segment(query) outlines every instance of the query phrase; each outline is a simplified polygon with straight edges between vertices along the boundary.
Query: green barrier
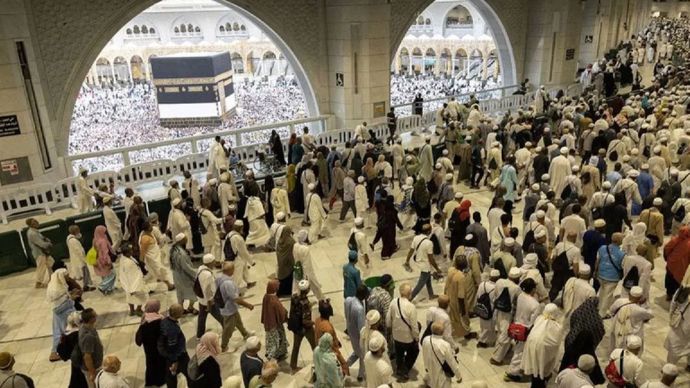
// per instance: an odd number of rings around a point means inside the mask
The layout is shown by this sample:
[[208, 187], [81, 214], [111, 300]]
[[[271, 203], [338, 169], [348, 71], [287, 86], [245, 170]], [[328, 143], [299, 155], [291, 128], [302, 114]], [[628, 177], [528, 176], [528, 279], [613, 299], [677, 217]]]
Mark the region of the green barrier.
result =
[[[38, 229], [42, 235], [51, 240], [53, 245], [51, 249], [51, 255], [56, 261], [64, 259], [69, 257], [68, 249], [66, 244], [66, 240], [68, 233], [67, 225], [64, 220], [55, 220], [38, 225]], [[35, 266], [35, 258], [32, 256], [28, 241], [27, 234], [28, 228], [24, 228], [21, 233], [22, 240], [25, 242], [26, 254], [32, 266]]]
[[79, 226], [82, 237], [81, 242], [86, 253], [91, 248], [95, 229], [99, 225], [105, 225], [104, 219], [101, 211], [97, 211], [70, 217], [68, 217], [65, 221], [67, 225], [75, 225]]
[[33, 265], [28, 259], [24, 250], [21, 238], [20, 233], [16, 231], [10, 231], [8, 232], [0, 233], [0, 276], [2, 276], [21, 271], [26, 269]]
[[169, 199], [165, 199], [155, 200], [147, 202], [148, 214], [150, 214], [154, 212], [158, 214], [159, 220], [160, 230], [165, 232], [167, 225], [168, 217], [171, 210], [171, 205]]

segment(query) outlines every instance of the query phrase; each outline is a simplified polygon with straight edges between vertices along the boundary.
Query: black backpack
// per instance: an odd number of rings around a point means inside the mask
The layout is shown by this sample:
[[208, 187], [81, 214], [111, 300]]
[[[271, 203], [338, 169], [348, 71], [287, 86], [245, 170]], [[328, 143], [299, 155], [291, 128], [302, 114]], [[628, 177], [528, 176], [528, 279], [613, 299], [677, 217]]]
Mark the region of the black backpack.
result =
[[193, 286], [193, 290], [195, 295], [200, 298], [204, 298], [204, 296], [202, 288], [199, 279], [199, 275], [200, 275], [202, 271], [207, 271], [211, 273], [213, 273], [209, 270], [203, 269], [205, 270], [200, 271], [195, 278]]
[[633, 287], [637, 286], [639, 282], [639, 271], [637, 267], [633, 266], [625, 276], [623, 280], [623, 284], [622, 284], [624, 288], [629, 290]]
[[564, 250], [564, 251], [557, 255], [554, 259], [552, 265], [552, 270], [555, 272], [566, 272], [570, 270], [567, 254], [567, 250]]
[[484, 285], [484, 292], [477, 300], [474, 310], [475, 314], [481, 319], [486, 320], [491, 320], [493, 317], [493, 310], [491, 305], [491, 301], [490, 294], [486, 292], [486, 285]]
[[355, 232], [351, 232], [350, 236], [347, 243], [348, 249], [352, 251], [357, 251], [358, 249], [358, 245], [355, 236]]
[[513, 305], [512, 307], [512, 302], [509, 290], [506, 286], [502, 291], [495, 301], [494, 305], [494, 309], [500, 311], [508, 313], [512, 311]]
[[453, 231], [454, 231], [459, 221], [459, 213], [455, 208], [448, 219], [448, 230], [452, 232]]
[[199, 223], [199, 232], [203, 235], [209, 232], [208, 231], [208, 230], [204, 223], [204, 219], [202, 216], [203, 209], [198, 213]]
[[499, 257], [494, 263], [493, 268], [498, 270], [501, 278], [506, 279], [508, 275], [508, 273], [504, 265], [503, 261]]
[[609, 160], [613, 162], [616, 162], [618, 159], [618, 155], [617, 151], [613, 150], [609, 155]]
[[495, 159], [496, 158], [492, 158], [489, 163], [488, 168], [489, 166], [489, 169], [493, 170], [497, 168], [497, 163]]
[[534, 236], [534, 232], [531, 228], [525, 235], [522, 246], [523, 250], [523, 251], [527, 251], [528, 249], [536, 240]]
[[684, 205], [682, 206], [680, 206], [678, 210], [674, 213], [673, 217], [675, 221], [680, 222], [682, 222], [685, 217], [686, 213], [686, 210]]
[[291, 297], [290, 308], [288, 315], [288, 319], [287, 326], [289, 331], [296, 332], [301, 332], [303, 328], [301, 307], [299, 303], [298, 295], [294, 295]]
[[650, 156], [650, 147], [648, 146], [644, 146], [646, 147], [643, 147], [642, 153], [644, 157], [649, 158]]
[[563, 190], [560, 197], [562, 200], [566, 200], [572, 196], [573, 192], [572, 188], [570, 184], [569, 183]]
[[431, 235], [433, 236], [429, 237], [433, 244], [433, 252], [436, 256], [437, 255], [441, 254], [441, 243], [438, 239], [438, 237], [434, 234]]
[[220, 307], [221, 306], [225, 306], [225, 302], [223, 297], [222, 294], [221, 289], [223, 282], [221, 282], [217, 288], [217, 289], [214, 295], [213, 300], [215, 305]]
[[225, 260], [228, 261], [234, 261], [238, 253], [233, 250], [231, 240], [232, 234], [229, 234], [225, 242], [224, 248], [223, 248]]

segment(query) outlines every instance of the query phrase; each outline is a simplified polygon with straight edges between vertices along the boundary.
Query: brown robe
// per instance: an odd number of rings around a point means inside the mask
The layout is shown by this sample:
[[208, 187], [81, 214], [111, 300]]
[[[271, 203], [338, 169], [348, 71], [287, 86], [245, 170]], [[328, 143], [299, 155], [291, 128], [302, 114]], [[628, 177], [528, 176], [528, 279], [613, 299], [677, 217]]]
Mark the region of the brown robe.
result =
[[[444, 293], [450, 298], [449, 313], [451, 323], [453, 337], [463, 337], [470, 332], [470, 322], [468, 312], [468, 307], [466, 291], [467, 277], [458, 269], [451, 267], [448, 272]], [[465, 314], [461, 314], [458, 300], [463, 298], [465, 307]]]

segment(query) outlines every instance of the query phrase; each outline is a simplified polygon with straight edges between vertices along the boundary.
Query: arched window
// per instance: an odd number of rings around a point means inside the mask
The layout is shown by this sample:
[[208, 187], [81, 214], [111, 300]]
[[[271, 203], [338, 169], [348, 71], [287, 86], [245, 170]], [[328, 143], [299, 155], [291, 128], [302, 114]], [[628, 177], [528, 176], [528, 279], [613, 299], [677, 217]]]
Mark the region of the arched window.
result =
[[194, 26], [192, 24], [188, 24], [187, 27], [188, 32], [190, 32], [190, 33], [194, 31]]
[[431, 23], [431, 21], [428, 17], [425, 22], [426, 22], [426, 25], [430, 25]]
[[180, 31], [179, 27], [175, 26], [174, 28], [174, 32], [175, 34], [179, 34], [180, 32]]
[[142, 25], [141, 30], [142, 33], [144, 34], [148, 34], [149, 32], [149, 30], [147, 26], [146, 25]]
[[233, 29], [234, 31], [238, 31], [239, 29], [239, 25], [236, 21], [233, 25]]
[[424, 17], [420, 15], [417, 20], [417, 24], [419, 25], [423, 25], [424, 23]]
[[155, 28], [151, 27], [149, 30], [149, 33], [152, 34], [156, 34], [156, 32]]
[[226, 31], [230, 31], [232, 30], [232, 26], [228, 21], [225, 25], [225, 29]]
[[241, 32], [242, 31], [246, 31], [246, 27], [243, 23], [240, 27]]
[[221, 33], [225, 32], [225, 28], [222, 24], [219, 28], [219, 30]]
[[129, 35], [133, 34], [132, 33], [132, 29], [131, 28], [127, 28], [126, 30], [126, 34]]
[[195, 27], [194, 31], [197, 33], [200, 33], [201, 32], [200, 27], [196, 26], [198, 27]]
[[185, 33], [187, 32], [187, 28], [186, 25], [182, 24], [180, 27], [180, 31], [181, 33]]
[[140, 33], [140, 29], [138, 25], [135, 25], [133, 29], [134, 34], [138, 34]]

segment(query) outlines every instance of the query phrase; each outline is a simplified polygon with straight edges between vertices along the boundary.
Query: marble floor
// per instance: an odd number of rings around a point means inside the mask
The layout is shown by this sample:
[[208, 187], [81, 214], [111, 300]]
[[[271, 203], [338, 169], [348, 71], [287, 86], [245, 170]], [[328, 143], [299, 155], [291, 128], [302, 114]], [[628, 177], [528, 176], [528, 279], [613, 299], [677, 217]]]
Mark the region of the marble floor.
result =
[[[67, 387], [69, 379], [69, 364], [61, 362], [50, 363], [48, 359], [51, 343], [51, 309], [45, 298], [45, 290], [33, 289], [32, 270], [0, 279], [0, 351], [8, 351], [17, 355], [15, 369], [34, 378], [37, 387], [46, 388]], [[133, 343], [139, 319], [128, 315], [123, 293], [119, 290], [107, 297], [97, 292], [86, 293], [84, 305], [95, 308], [99, 315], [99, 332], [107, 353], [116, 354], [122, 361], [122, 373], [133, 387], [143, 387], [144, 365], [144, 351]], [[352, 222], [351, 214], [343, 224], [338, 221], [339, 205], [335, 206], [327, 221], [328, 238], [318, 241], [310, 247], [319, 278], [335, 309], [334, 324], [343, 343], [343, 354], [347, 356], [351, 351], [351, 344], [343, 332], [344, 328], [341, 267], [346, 261], [346, 241]], [[652, 286], [650, 305], [656, 316], [647, 326], [644, 357], [646, 378], [658, 378], [660, 367], [665, 363], [666, 353], [663, 344], [668, 328], [668, 304], [664, 301], [662, 259], [658, 258], [654, 276], [657, 280]], [[461, 343], [461, 350], [458, 356], [464, 382], [453, 386], [468, 388], [473, 381], [484, 380], [492, 387], [529, 386], [528, 383], [506, 383], [502, 379], [506, 366], [493, 366], [488, 362], [492, 349], [478, 349], [475, 340]], [[250, 270], [258, 285], [249, 291], [247, 297], [256, 308], [252, 311], [241, 309], [245, 326], [253, 328], [260, 337], [264, 336], [260, 323], [260, 306], [268, 276], [275, 272], [275, 255], [271, 253], [257, 253], [253, 255], [257, 265]], [[398, 234], [401, 249], [387, 262], [380, 261], [380, 250], [374, 251], [371, 268], [360, 268], [364, 277], [390, 273], [398, 284], [405, 281], [415, 283], [419, 268], [410, 273], [402, 267], [412, 236], [411, 231]], [[239, 374], [239, 356], [243, 342], [238, 333], [231, 340], [231, 345], [240, 348], [238, 352], [221, 354], [223, 377]], [[310, 368], [304, 368], [296, 375], [290, 375], [288, 364], [283, 364], [283, 370], [274, 386], [288, 388], [310, 386], [306, 382]], [[487, 190], [470, 190], [464, 185], [457, 186], [473, 204], [473, 210], [485, 214], [493, 194]], [[180, 321], [188, 340], [188, 350], [192, 352], [196, 344], [194, 338], [196, 317], [186, 316]], [[167, 292], [160, 283], [153, 297], [160, 299], [165, 308], [176, 300], [174, 292]], [[424, 365], [420, 356], [415, 366], [418, 373], [417, 378], [403, 385], [394, 386], [415, 387], [423, 386]], [[299, 366], [310, 366], [312, 353], [305, 341], [300, 351]], [[425, 300], [423, 291], [418, 306], [418, 319], [423, 320], [426, 309], [434, 303]], [[684, 371], [675, 386], [690, 387], [690, 374]], [[608, 337], [599, 348], [599, 356], [605, 366]], [[300, 227], [301, 217], [293, 217], [289, 222], [297, 231]], [[209, 318], [209, 329], [220, 332], [220, 324]], [[434, 283], [435, 290], [440, 293], [444, 285], [442, 280]], [[63, 210], [52, 216], [62, 216], [74, 210]], [[472, 319], [472, 327], [478, 331], [478, 320]], [[515, 211], [518, 218], [522, 208], [519, 202]], [[358, 386], [357, 381], [352, 379], [347, 386]], [[355, 373], [359, 366], [355, 365], [351, 370]], [[287, 308], [290, 301], [284, 299]], [[374, 221], [373, 213], [369, 218]], [[42, 221], [47, 217], [39, 216]]]

